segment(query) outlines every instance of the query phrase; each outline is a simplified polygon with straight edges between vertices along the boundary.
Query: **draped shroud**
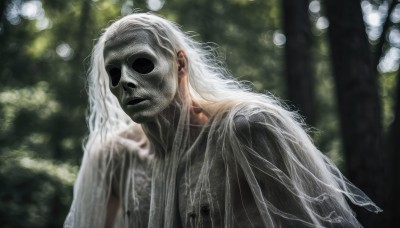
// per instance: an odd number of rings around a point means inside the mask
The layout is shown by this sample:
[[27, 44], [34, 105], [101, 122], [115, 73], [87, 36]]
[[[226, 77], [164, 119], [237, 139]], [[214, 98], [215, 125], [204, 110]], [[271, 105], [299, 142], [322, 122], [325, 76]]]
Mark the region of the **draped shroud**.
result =
[[[111, 136], [95, 144], [85, 155], [75, 188], [74, 202], [64, 227], [104, 227], [107, 200], [112, 192], [116, 193], [122, 202], [117, 218], [117, 227], [267, 227], [361, 227], [354, 214], [347, 203], [346, 198], [355, 204], [374, 212], [381, 211], [365, 194], [346, 179], [332, 162], [315, 147], [301, 125], [284, 109], [273, 104], [261, 104], [249, 102], [244, 102], [231, 105], [223, 105], [201, 126], [191, 125], [189, 107], [183, 107], [177, 125], [171, 150], [161, 154], [154, 150], [139, 125], [131, 125], [127, 130]], [[204, 212], [204, 204], [208, 211]]]
[[[272, 95], [252, 92], [248, 84], [237, 81], [222, 64], [211, 47], [196, 41], [181, 31], [177, 25], [167, 20], [149, 13], [143, 14], [138, 13], [126, 16], [111, 24], [101, 36], [93, 50], [88, 80], [89, 109], [87, 119], [89, 134], [85, 143], [83, 159], [74, 188], [74, 197], [64, 228], [98, 227], [112, 227], [107, 216], [112, 209], [117, 209], [115, 227], [143, 227], [158, 228], [203, 227], [362, 227], [347, 202], [354, 204], [376, 213], [382, 211], [363, 192], [347, 180], [333, 163], [315, 147], [302, 120], [295, 112], [289, 111]], [[124, 32], [132, 33], [143, 30], [147, 32], [170, 60], [173, 72], [178, 72], [176, 53], [183, 49], [188, 59], [187, 82], [179, 84], [174, 100], [168, 108], [157, 115], [151, 123], [137, 124], [124, 112], [117, 99], [110, 91], [110, 80], [105, 69], [103, 53], [106, 40]], [[204, 121], [196, 121], [195, 117], [199, 112], [207, 117]], [[169, 75], [166, 80], [178, 80], [178, 75]], [[112, 203], [115, 198], [119, 199], [119, 204]]]

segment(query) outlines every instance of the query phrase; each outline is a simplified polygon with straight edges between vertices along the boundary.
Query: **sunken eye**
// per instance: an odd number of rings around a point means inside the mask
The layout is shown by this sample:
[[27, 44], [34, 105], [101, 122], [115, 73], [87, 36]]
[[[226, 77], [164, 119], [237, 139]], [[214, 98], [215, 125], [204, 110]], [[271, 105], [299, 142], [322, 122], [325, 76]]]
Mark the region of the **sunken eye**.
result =
[[112, 86], [117, 86], [121, 78], [121, 70], [118, 68], [111, 68], [108, 72], [109, 76], [111, 80]]
[[141, 74], [147, 74], [154, 70], [154, 64], [151, 60], [144, 58], [139, 58], [135, 60], [132, 65], [133, 70]]

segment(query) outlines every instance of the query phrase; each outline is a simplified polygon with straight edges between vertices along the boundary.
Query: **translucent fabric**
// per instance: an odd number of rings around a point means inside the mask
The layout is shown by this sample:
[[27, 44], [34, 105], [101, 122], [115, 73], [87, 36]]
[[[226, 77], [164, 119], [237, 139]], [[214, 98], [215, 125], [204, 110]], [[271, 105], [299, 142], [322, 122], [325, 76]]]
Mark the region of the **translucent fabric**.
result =
[[[148, 227], [155, 228], [200, 227], [361, 227], [345, 199], [376, 213], [381, 211], [363, 192], [348, 181], [333, 163], [316, 148], [303, 128], [301, 120], [295, 113], [288, 111], [273, 96], [254, 93], [231, 77], [227, 71], [216, 62], [214, 55], [203, 46], [181, 32], [177, 26], [166, 20], [150, 14], [135, 14], [123, 18], [111, 25], [101, 37], [92, 54], [92, 67], [89, 77], [89, 87], [90, 107], [88, 119], [90, 133], [84, 149], [84, 157], [74, 189], [74, 199], [64, 227], [105, 227], [113, 224], [117, 227]], [[103, 57], [104, 44], [109, 37], [127, 31], [143, 30], [151, 33], [167, 53], [176, 72], [177, 70], [175, 53], [182, 49], [188, 57], [188, 77], [179, 81], [174, 101], [151, 121], [140, 124], [134, 122], [123, 112], [117, 99], [111, 92]], [[116, 210], [115, 221], [106, 220]], [[178, 80], [177, 74], [167, 80]], [[119, 204], [113, 204], [111, 199], [118, 199]]]

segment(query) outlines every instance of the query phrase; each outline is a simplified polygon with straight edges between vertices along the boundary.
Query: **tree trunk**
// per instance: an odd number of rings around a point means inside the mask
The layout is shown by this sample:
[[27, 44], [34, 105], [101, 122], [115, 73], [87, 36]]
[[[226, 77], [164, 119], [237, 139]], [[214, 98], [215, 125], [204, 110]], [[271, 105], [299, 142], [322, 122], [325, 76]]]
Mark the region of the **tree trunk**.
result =
[[2, 22], [4, 14], [5, 14], [6, 8], [8, 4], [8, 0], [3, 0], [1, 1], [0, 2], [0, 22]]
[[311, 27], [308, 10], [309, 0], [285, 0], [282, 2], [283, 16], [283, 26], [286, 37], [285, 52], [285, 56], [287, 88], [287, 94], [289, 99], [306, 119], [307, 124], [313, 125], [315, 122], [315, 104], [314, 81], [311, 59], [311, 50], [312, 46], [311, 35]]
[[388, 158], [387, 160], [390, 166], [389, 181], [392, 185], [390, 189], [388, 195], [389, 200], [390, 198], [389, 205], [390, 204], [387, 210], [391, 213], [388, 219], [388, 227], [400, 227], [400, 221], [397, 217], [400, 213], [400, 204], [399, 206], [400, 198], [399, 194], [400, 192], [400, 164], [399, 166], [400, 158], [400, 142], [399, 138], [400, 134], [400, 70], [398, 70], [397, 77], [397, 88], [394, 115], [394, 120], [390, 126], [389, 133], [387, 148], [389, 160]]
[[[346, 162], [347, 174], [352, 182], [372, 198], [371, 199], [379, 205], [383, 207], [383, 136], [381, 118], [381, 107], [378, 90], [377, 78], [371, 65], [371, 56], [369, 44], [366, 34], [361, 10], [360, 1], [338, 0], [326, 0], [327, 14], [330, 22], [329, 33], [330, 44], [337, 98], [341, 123], [341, 129]], [[354, 208], [360, 222], [366, 227], [381, 227], [383, 221], [383, 215], [368, 213], [364, 209]]]
[[90, 24], [90, 20], [91, 2], [90, 0], [83, 0], [82, 2], [80, 18], [77, 36], [78, 43], [75, 57], [76, 61], [81, 62], [82, 62], [84, 53], [88, 43], [87, 41], [89, 40], [87, 36], [88, 32], [87, 31]]
[[146, 12], [148, 9], [146, 0], [132, 0], [132, 3], [133, 9], [132, 9], [135, 13], [138, 9], [139, 11], [137, 12]]

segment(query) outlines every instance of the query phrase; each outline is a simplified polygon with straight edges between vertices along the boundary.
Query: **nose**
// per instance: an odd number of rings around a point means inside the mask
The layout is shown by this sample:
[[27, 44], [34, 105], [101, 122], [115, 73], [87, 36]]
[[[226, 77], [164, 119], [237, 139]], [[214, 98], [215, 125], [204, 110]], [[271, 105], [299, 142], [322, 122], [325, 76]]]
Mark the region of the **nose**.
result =
[[129, 89], [133, 89], [137, 87], [135, 82], [131, 76], [129, 74], [128, 68], [124, 67], [122, 69], [121, 81], [120, 82], [122, 87], [124, 91], [128, 91]]
[[122, 86], [124, 90], [125, 91], [126, 91], [131, 88], [131, 89], [136, 88], [136, 85], [131, 82], [121, 82]]

